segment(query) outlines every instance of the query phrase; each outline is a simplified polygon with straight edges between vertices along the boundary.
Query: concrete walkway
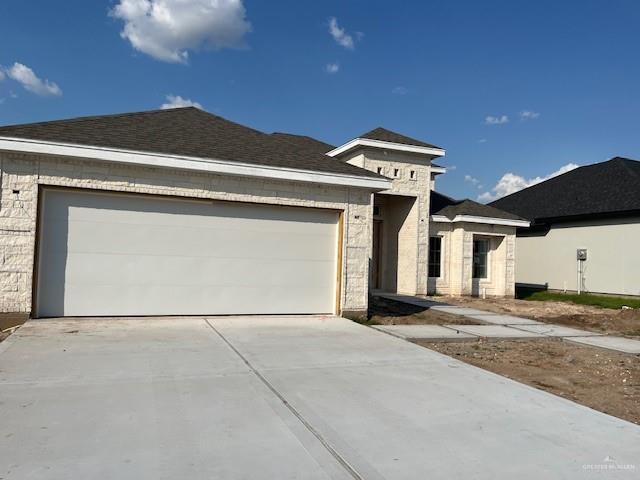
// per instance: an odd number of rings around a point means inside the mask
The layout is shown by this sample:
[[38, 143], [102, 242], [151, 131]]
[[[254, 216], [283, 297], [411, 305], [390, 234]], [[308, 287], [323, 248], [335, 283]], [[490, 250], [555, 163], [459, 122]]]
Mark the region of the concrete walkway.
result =
[[219, 318], [125, 319], [30, 321], [0, 346], [0, 383], [2, 420], [0, 424], [0, 479], [175, 479], [421, 479], [492, 479], [589, 478], [595, 469], [599, 477], [627, 479], [639, 475], [640, 427], [341, 318], [329, 317], [229, 317]]
[[545, 323], [525, 318], [499, 314], [470, 308], [451, 305], [419, 297], [396, 294], [376, 293], [379, 297], [454, 315], [458, 315], [475, 320], [482, 325], [381, 325], [374, 328], [404, 339], [413, 340], [426, 340], [443, 341], [469, 338], [451, 334], [447, 335], [441, 328], [449, 329], [459, 334], [465, 334], [477, 338], [501, 339], [540, 338], [551, 337], [560, 338], [566, 341], [626, 353], [640, 355], [640, 340], [608, 335], [552, 324]]

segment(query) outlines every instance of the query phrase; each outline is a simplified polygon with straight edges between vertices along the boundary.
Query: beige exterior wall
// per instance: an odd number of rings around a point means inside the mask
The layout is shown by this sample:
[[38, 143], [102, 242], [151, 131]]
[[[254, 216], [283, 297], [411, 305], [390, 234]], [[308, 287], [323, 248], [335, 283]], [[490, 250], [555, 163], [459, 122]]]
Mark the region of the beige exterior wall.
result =
[[545, 236], [529, 237], [518, 237], [516, 242], [518, 251], [516, 266], [516, 279], [517, 283], [540, 284], [548, 284], [549, 289], [577, 291], [578, 280], [576, 251], [580, 248], [587, 248], [587, 259], [584, 263], [583, 286], [587, 292], [632, 295], [640, 295], [640, 254], [638, 250], [640, 243], [640, 216], [635, 218], [574, 222], [554, 226]]
[[397, 276], [395, 289], [391, 287], [385, 288], [409, 295], [427, 294], [427, 274], [429, 227], [430, 192], [432, 184], [431, 163], [432, 157], [428, 156], [374, 148], [361, 148], [349, 154], [344, 160], [356, 166], [378, 173], [392, 179], [392, 188], [376, 194], [376, 197], [393, 196], [409, 197], [416, 200], [407, 213], [400, 206], [395, 214], [402, 214], [402, 225], [387, 225], [398, 233], [397, 250], [393, 253], [396, 259]]
[[356, 312], [366, 311], [368, 302], [368, 263], [371, 255], [372, 225], [371, 193], [367, 190], [335, 186], [244, 178], [174, 170], [110, 164], [104, 162], [38, 155], [0, 152], [0, 313], [30, 312], [31, 305], [36, 228], [38, 185], [47, 185], [199, 198], [333, 209], [344, 211], [343, 267], [342, 276], [341, 305], [343, 311]]
[[[512, 297], [515, 293], [515, 228], [495, 225], [460, 222], [452, 223], [431, 222], [431, 236], [440, 236], [442, 245], [441, 260], [441, 276], [437, 278], [429, 278], [429, 293], [458, 296], [465, 295], [480, 295], [484, 293], [488, 296], [503, 296]], [[473, 279], [473, 241], [475, 237], [488, 239], [490, 247], [488, 259], [488, 275], [486, 279]]]

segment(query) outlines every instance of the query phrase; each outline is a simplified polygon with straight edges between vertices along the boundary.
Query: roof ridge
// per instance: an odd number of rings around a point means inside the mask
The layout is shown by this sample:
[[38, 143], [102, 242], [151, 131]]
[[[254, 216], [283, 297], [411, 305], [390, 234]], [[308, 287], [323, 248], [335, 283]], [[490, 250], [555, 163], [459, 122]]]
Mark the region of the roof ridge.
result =
[[[615, 161], [623, 166], [623, 167], [627, 172], [636, 177], [640, 177], [640, 161], [635, 160], [624, 157], [616, 156], [609, 161]], [[631, 166], [637, 164], [638, 168], [637, 171]]]
[[35, 122], [23, 123], [16, 124], [0, 125], [0, 128], [24, 126], [34, 126], [45, 125], [53, 123], [71, 123], [79, 121], [85, 121], [97, 119], [120, 117], [130, 117], [134, 116], [164, 113], [171, 113], [172, 111], [191, 110], [199, 111], [215, 117], [217, 116], [193, 106], [186, 106], [167, 109], [158, 108], [158, 109], [138, 111], [134, 112], [126, 112], [107, 114], [81, 116], [52, 120], [47, 120]]
[[358, 135], [357, 139], [370, 140], [375, 140], [384, 142], [408, 145], [437, 149], [441, 149], [440, 147], [388, 129], [383, 127], [378, 127]]
[[[492, 201], [486, 204], [492, 206], [492, 204], [503, 200], [520, 193], [525, 190], [529, 191], [536, 190], [543, 187], [542, 186], [548, 182], [565, 176], [587, 168], [602, 164], [607, 162], [602, 162], [588, 165], [581, 165], [573, 169], [567, 171], [560, 174], [539, 182], [516, 191]], [[494, 208], [500, 208], [495, 206], [494, 206]]]

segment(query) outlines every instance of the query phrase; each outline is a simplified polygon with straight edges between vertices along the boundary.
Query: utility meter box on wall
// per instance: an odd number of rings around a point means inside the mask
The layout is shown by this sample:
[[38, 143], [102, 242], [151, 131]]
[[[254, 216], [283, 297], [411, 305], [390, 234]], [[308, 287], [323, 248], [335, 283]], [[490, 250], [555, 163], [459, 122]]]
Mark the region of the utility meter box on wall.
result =
[[588, 260], [587, 259], [587, 249], [577, 249], [577, 260], [584, 261]]

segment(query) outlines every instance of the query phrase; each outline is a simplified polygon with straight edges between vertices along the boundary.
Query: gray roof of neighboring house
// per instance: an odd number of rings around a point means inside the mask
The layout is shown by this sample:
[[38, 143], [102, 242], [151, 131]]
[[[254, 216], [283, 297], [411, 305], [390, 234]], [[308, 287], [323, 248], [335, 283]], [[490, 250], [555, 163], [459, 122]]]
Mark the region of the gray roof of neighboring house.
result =
[[450, 219], [454, 218], [458, 215], [468, 215], [481, 217], [505, 219], [510, 220], [525, 220], [517, 215], [486, 205], [468, 199], [460, 200], [456, 200], [452, 198], [431, 190], [430, 201], [430, 207], [431, 215], [443, 215]]
[[255, 130], [192, 107], [184, 108], [88, 117], [0, 127], [0, 136], [148, 152], [222, 160], [252, 164], [323, 172], [373, 178], [385, 178], [379, 175], [327, 156], [315, 149], [293, 148], [291, 141]]
[[409, 137], [397, 133], [380, 127], [375, 129], [361, 135], [357, 138], [369, 139], [401, 144], [425, 147], [429, 148], [440, 149], [440, 147]]
[[640, 213], [640, 161], [620, 157], [616, 157], [608, 161], [591, 165], [580, 167], [492, 202], [490, 205], [519, 215], [537, 223], [546, 223], [550, 220], [591, 216], [618, 215], [630, 212]]

